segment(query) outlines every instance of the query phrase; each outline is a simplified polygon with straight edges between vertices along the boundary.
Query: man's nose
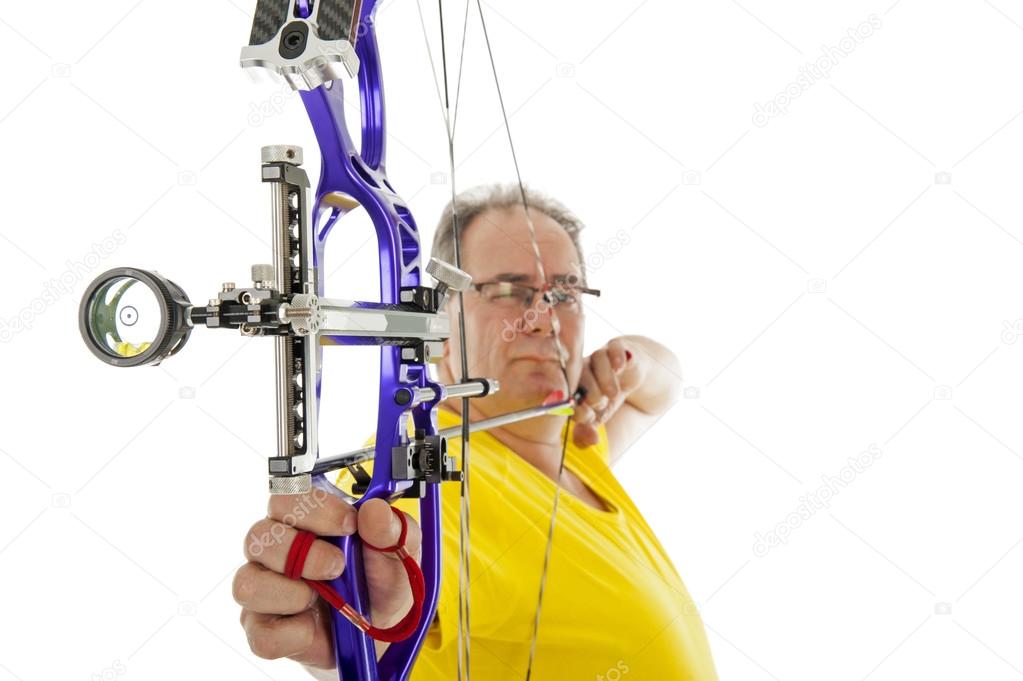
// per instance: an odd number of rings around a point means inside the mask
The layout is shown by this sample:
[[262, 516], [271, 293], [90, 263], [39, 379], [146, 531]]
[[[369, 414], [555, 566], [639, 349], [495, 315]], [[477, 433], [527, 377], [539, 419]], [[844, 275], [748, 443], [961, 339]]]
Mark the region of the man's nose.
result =
[[527, 313], [526, 317], [527, 325], [527, 334], [536, 336], [553, 336], [555, 321], [550, 309], [539, 309], [533, 308], [533, 313]]

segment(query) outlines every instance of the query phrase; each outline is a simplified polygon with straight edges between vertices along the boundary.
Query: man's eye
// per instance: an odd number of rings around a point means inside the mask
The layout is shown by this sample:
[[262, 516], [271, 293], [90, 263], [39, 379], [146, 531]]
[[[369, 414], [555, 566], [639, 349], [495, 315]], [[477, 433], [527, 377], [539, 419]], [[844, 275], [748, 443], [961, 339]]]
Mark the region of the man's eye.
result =
[[553, 292], [555, 300], [559, 303], [573, 303], [578, 302], [579, 297], [577, 293], [573, 291], [556, 291]]
[[506, 286], [499, 286], [492, 289], [486, 297], [490, 302], [498, 304], [509, 304], [521, 300], [521, 295], [514, 288], [510, 288]]

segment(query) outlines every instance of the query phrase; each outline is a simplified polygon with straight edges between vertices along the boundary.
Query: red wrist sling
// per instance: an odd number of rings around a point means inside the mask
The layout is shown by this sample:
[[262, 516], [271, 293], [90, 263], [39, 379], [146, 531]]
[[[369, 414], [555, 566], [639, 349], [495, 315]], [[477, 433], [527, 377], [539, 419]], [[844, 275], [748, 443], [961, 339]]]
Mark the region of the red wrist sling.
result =
[[314, 533], [300, 529], [289, 550], [284, 573], [288, 578], [304, 581], [346, 618], [373, 639], [390, 643], [397, 642], [409, 637], [415, 630], [421, 616], [425, 592], [425, 582], [421, 567], [405, 548], [408, 523], [404, 513], [391, 506], [401, 525], [400, 535], [395, 545], [388, 547], [376, 547], [363, 540], [362, 545], [371, 550], [386, 553], [394, 553], [401, 561], [408, 576], [413, 598], [413, 603], [408, 613], [395, 625], [382, 629], [371, 624], [368, 619], [351, 607], [337, 591], [326, 582], [301, 578], [303, 567], [310, 548], [317, 537]]

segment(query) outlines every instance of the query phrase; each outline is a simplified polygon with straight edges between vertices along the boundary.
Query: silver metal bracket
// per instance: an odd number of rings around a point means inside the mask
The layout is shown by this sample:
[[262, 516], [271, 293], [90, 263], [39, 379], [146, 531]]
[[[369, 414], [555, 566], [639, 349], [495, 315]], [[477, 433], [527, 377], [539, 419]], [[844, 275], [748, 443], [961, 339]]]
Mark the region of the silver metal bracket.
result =
[[[258, 42], [242, 47], [239, 64], [246, 68], [261, 67], [283, 76], [294, 90], [312, 90], [328, 82], [347, 76], [355, 78], [359, 69], [359, 59], [354, 49], [356, 16], [350, 16], [342, 36], [327, 36], [322, 29], [321, 14], [335, 9], [326, 6], [348, 3], [330, 3], [321, 1], [313, 4], [312, 14], [308, 18], [288, 17], [277, 17], [283, 20], [276, 32], [267, 40], [268, 31], [258, 31], [255, 25], [252, 40]], [[331, 15], [324, 18], [334, 24], [337, 17]]]

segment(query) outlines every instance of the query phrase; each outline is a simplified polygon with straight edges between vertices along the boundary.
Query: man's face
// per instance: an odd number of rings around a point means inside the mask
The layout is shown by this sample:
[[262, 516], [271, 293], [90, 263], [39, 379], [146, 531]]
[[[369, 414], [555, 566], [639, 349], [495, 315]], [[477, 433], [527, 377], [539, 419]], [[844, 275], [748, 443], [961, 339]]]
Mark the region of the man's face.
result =
[[[470, 377], [497, 378], [501, 389], [492, 397], [486, 398], [486, 412], [491, 414], [536, 406], [553, 391], [565, 391], [549, 309], [539, 293], [529, 307], [499, 305], [489, 301], [473, 288], [464, 293], [465, 317]], [[545, 282], [541, 281], [524, 210], [520, 207], [485, 211], [465, 228], [461, 246], [462, 268], [471, 275], [474, 283], [505, 281], [541, 289]], [[539, 211], [530, 211], [548, 284], [567, 277], [578, 283], [578, 255], [570, 237], [556, 221]], [[580, 375], [584, 323], [581, 305], [575, 310], [567, 303], [554, 308], [560, 324], [559, 336], [567, 358], [570, 387], [575, 388]], [[461, 377], [459, 340], [457, 332], [457, 298], [452, 298], [448, 309], [452, 322], [452, 336], [445, 346], [444, 363], [450, 376], [457, 381]]]

